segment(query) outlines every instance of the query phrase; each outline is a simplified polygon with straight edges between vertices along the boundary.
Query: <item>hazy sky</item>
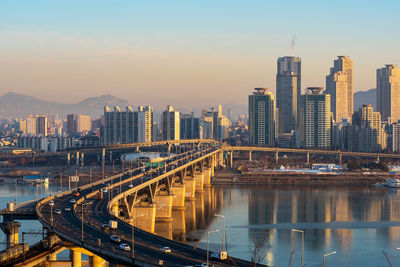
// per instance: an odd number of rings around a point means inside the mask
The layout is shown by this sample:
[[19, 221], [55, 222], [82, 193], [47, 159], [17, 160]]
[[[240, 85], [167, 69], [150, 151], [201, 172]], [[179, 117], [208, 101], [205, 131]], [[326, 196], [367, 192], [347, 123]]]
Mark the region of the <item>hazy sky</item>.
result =
[[325, 86], [325, 77], [337, 55], [349, 55], [354, 61], [355, 91], [366, 90], [375, 87], [376, 69], [390, 63], [400, 64], [400, 29], [399, 24], [400, 0], [367, 1], [309, 1], [228, 0], [134, 1], [46, 1], [32, 0], [22, 1], [2, 0], [0, 4], [0, 94], [10, 91], [32, 95], [48, 100], [54, 100], [72, 103], [87, 97], [110, 92], [117, 97], [126, 98], [132, 104], [154, 105], [203, 106], [220, 103], [246, 104], [248, 95], [254, 87], [267, 87], [275, 91], [276, 59], [280, 56], [290, 55], [290, 41], [296, 36], [295, 55], [302, 57], [302, 88], [309, 86]]

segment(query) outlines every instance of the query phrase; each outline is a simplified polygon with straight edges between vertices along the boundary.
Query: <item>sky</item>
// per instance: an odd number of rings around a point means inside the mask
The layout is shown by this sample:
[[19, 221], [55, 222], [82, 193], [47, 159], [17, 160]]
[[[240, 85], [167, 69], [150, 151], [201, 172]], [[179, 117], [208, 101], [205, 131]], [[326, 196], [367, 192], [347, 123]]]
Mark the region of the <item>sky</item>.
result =
[[255, 87], [268, 87], [275, 93], [276, 59], [290, 54], [290, 44], [295, 35], [295, 55], [302, 58], [302, 90], [309, 86], [325, 86], [325, 78], [337, 55], [347, 55], [354, 60], [354, 91], [363, 91], [376, 87], [376, 69], [388, 64], [400, 64], [400, 29], [399, 24], [400, 0], [365, 1], [310, 1], [229, 0], [133, 1], [78, 1], [2, 0], [0, 4], [0, 94], [11, 92], [31, 95], [46, 100], [74, 103], [88, 97], [109, 93], [128, 100], [130, 104], [161, 106], [169, 104], [185, 107], [196, 107], [230, 103], [247, 105], [247, 97]]

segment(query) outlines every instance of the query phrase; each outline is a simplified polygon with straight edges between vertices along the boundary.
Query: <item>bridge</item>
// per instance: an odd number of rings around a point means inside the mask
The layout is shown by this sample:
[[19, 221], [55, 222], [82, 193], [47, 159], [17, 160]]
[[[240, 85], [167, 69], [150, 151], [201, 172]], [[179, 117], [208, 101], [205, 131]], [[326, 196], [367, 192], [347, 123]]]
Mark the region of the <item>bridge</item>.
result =
[[[252, 151], [275, 153], [277, 159], [279, 153], [295, 153], [306, 154], [308, 159], [310, 154], [362, 157], [381, 157], [400, 158], [399, 154], [365, 153], [338, 151], [236, 146], [222, 146], [213, 140], [181, 140], [172, 142], [156, 142], [155, 146], [174, 146], [178, 154], [165, 161], [162, 167], [145, 169], [141, 168], [125, 170], [121, 173], [99, 181], [80, 187], [80, 196], [74, 196], [74, 192], [68, 191], [37, 201], [32, 201], [0, 212], [4, 216], [2, 228], [7, 234], [9, 244], [18, 244], [18, 223], [13, 220], [28, 218], [37, 218], [49, 233], [54, 233], [61, 239], [61, 243], [54, 242], [53, 251], [67, 247], [72, 251], [71, 256], [73, 266], [81, 266], [81, 253], [89, 255], [92, 266], [102, 266], [103, 261], [107, 261], [112, 265], [158, 266], [162, 264], [168, 266], [195, 265], [206, 262], [208, 251], [164, 238], [154, 233], [156, 222], [167, 222], [172, 220], [172, 211], [186, 208], [187, 203], [196, 199], [198, 193], [209, 187], [216, 167], [224, 164], [224, 153], [230, 156], [230, 164], [232, 165], [233, 151], [248, 151], [250, 161]], [[210, 258], [210, 262], [216, 266], [248, 266], [252, 263], [231, 257], [224, 261]], [[152, 143], [106, 146], [99, 148], [103, 151], [108, 150], [130, 149], [144, 146], [150, 148]], [[118, 249], [118, 245], [110, 239], [111, 235], [117, 235], [133, 249], [128, 251]], [[117, 229], [104, 229], [103, 225], [114, 219], [118, 224]], [[39, 249], [35, 256], [26, 255], [32, 259], [40, 255], [53, 257], [55, 253], [47, 253]], [[165, 253], [159, 249], [166, 246], [171, 248], [172, 253]], [[103, 198], [98, 197], [98, 191], [104, 192]], [[55, 210], [60, 210], [60, 214], [54, 214]], [[181, 142], [184, 146], [178, 147]], [[54, 201], [54, 206], [49, 204]]]
[[[211, 186], [209, 181], [214, 174], [215, 167], [223, 163], [222, 151], [219, 146], [197, 145], [185, 148], [189, 149], [166, 160], [164, 166], [152, 169], [148, 168], [143, 171], [143, 168], [129, 169], [117, 175], [81, 187], [79, 196], [74, 195], [74, 192], [65, 192], [40, 200], [35, 207], [37, 218], [48, 232], [54, 233], [62, 240], [63, 244], [70, 244], [72, 252], [72, 266], [81, 266], [81, 253], [89, 255], [92, 266], [102, 266], [103, 261], [107, 261], [113, 266], [123, 266], [127, 265], [142, 266], [174, 266], [197, 265], [208, 261], [216, 266], [249, 266], [254, 264], [240, 259], [229, 257], [225, 260], [211, 259], [210, 252], [153, 234], [156, 222], [172, 220], [172, 209], [185, 209], [185, 203], [192, 201], [196, 198], [196, 194]], [[111, 235], [118, 236], [133, 249], [131, 251], [118, 249], [118, 245], [111, 240]], [[119, 224], [116, 229], [103, 229], [104, 224], [114, 219]], [[171, 253], [166, 253], [160, 249], [164, 247], [171, 247]], [[103, 197], [99, 197], [99, 192], [104, 192]], [[59, 210], [59, 214], [55, 214], [55, 210]], [[11, 215], [4, 213], [3, 217]]]

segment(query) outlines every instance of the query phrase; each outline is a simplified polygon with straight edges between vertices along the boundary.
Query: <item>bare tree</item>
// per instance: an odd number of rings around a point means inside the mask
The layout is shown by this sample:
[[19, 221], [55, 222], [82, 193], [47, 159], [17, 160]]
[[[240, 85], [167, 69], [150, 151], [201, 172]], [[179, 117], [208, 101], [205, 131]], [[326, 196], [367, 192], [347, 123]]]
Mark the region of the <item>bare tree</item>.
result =
[[250, 247], [250, 251], [252, 256], [251, 258], [251, 262], [256, 266], [261, 263], [264, 259], [266, 255], [265, 254], [265, 241], [266, 243], [268, 233], [266, 231], [266, 233], [258, 238], [258, 236], [257, 235], [253, 236], [253, 241], [254, 247]]

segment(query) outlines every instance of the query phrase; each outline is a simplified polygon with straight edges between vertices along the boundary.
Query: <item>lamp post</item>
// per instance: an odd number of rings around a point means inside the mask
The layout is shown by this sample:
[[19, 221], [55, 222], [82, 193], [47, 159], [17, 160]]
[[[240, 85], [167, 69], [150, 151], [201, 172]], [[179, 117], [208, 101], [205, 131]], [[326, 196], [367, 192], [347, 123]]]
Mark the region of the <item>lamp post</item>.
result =
[[214, 216], [218, 217], [222, 217], [223, 219], [223, 233], [222, 237], [223, 235], [222, 244], [222, 251], [225, 251], [225, 247], [226, 235], [226, 223], [225, 216], [223, 215], [218, 214], [214, 214]]
[[336, 251], [334, 251], [323, 255], [323, 267], [325, 267], [325, 257], [333, 254], [336, 254]]
[[304, 232], [303, 230], [293, 229], [291, 230], [294, 232], [298, 232], [302, 233], [302, 242], [301, 257], [301, 267], [303, 267], [303, 263], [304, 247]]
[[89, 203], [82, 203], [81, 206], [81, 234], [82, 244], [84, 240], [84, 229], [83, 227], [84, 225], [83, 220], [84, 222], [83, 216], [84, 210], [84, 206], [92, 204], [92, 202], [87, 202]]
[[208, 231], [207, 234], [207, 267], [209, 266], [209, 234], [211, 233], [215, 233], [220, 231], [218, 230], [214, 230], [212, 231]]
[[131, 223], [132, 221], [131, 225], [132, 235], [132, 259], [134, 259], [134, 219], [136, 219], [136, 218], [144, 216], [144, 214], [140, 214], [142, 215], [135, 216], [131, 218]]

